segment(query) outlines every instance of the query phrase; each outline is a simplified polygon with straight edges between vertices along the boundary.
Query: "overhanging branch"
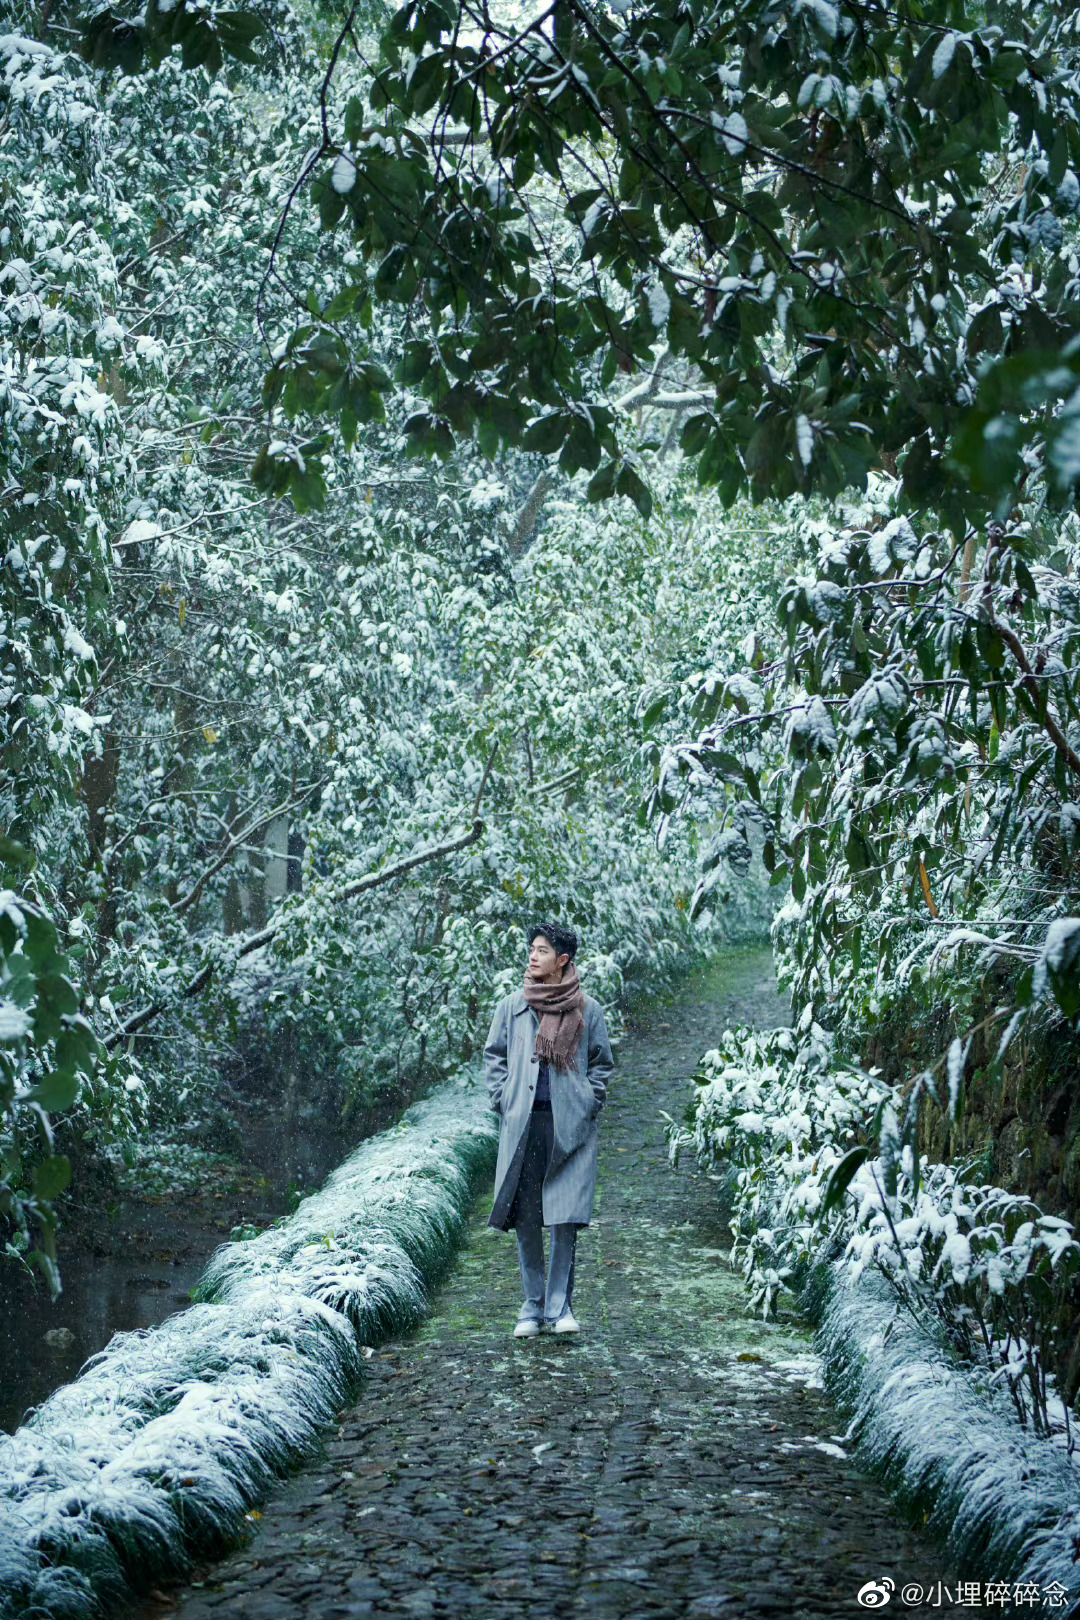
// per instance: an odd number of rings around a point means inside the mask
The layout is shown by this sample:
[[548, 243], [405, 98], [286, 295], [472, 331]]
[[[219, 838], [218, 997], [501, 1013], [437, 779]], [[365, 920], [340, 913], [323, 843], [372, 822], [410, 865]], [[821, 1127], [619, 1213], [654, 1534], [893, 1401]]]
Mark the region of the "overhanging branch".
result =
[[[422, 850], [389, 867], [348, 884], [330, 898], [332, 902], [345, 901], [391, 881], [420, 865], [464, 848], [479, 840], [484, 830], [484, 822], [477, 816], [468, 832], [444, 844]], [[111, 1050], [125, 1039], [137, 1033], [173, 1003], [161, 1000], [132, 1015], [122, 1026], [103, 1040], [104, 1049]], [[247, 937], [238, 948], [236, 955], [237, 962], [272, 941], [282, 925], [278, 921]], [[217, 963], [207, 963], [181, 992], [180, 1000], [191, 999], [205, 989], [213, 977]]]

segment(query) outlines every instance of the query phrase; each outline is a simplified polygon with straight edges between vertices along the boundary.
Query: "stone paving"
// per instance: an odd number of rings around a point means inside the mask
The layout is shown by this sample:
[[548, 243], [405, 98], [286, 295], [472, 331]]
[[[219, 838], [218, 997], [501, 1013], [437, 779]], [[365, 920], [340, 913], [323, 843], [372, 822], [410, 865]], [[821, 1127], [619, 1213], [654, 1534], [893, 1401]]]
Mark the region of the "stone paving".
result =
[[[814, 1620], [864, 1612], [855, 1596], [862, 1584], [891, 1574], [898, 1588], [893, 1610], [954, 1618], [974, 1611], [947, 1601], [951, 1579], [931, 1545], [900, 1521], [891, 1500], [848, 1459], [839, 1417], [824, 1395], [808, 1329], [789, 1308], [768, 1323], [745, 1315], [741, 1281], [725, 1262], [728, 1242], [714, 1183], [691, 1162], [668, 1169], [661, 1110], [681, 1115], [696, 1060], [729, 1022], [785, 1022], [766, 951], [739, 952], [623, 1042], [601, 1129], [600, 1182], [593, 1226], [579, 1237], [574, 1306], [584, 1331], [577, 1337], [511, 1338], [521, 1294], [513, 1235], [489, 1231], [490, 1189], [477, 1199], [467, 1243], [422, 1328], [375, 1351], [362, 1395], [313, 1462], [267, 1503], [246, 1547], [146, 1613], [191, 1620], [339, 1620], [371, 1616], [516, 1620], [532, 1605], [542, 1615], [618, 1620], [777, 1615]], [[921, 1581], [928, 1593], [917, 1609], [899, 1602], [902, 1582]]]

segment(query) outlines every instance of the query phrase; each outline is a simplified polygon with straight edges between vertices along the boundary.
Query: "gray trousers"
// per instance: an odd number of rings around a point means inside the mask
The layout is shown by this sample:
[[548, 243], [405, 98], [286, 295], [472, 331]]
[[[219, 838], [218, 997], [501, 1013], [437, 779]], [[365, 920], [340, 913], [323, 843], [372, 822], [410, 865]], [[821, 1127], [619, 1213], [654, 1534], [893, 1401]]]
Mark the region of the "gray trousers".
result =
[[516, 1228], [524, 1298], [518, 1319], [546, 1320], [550, 1326], [571, 1309], [577, 1225], [571, 1223], [551, 1225], [550, 1260], [546, 1276], [543, 1237], [542, 1186], [552, 1153], [554, 1137], [553, 1117], [550, 1110], [533, 1109], [519, 1180], [507, 1222]]

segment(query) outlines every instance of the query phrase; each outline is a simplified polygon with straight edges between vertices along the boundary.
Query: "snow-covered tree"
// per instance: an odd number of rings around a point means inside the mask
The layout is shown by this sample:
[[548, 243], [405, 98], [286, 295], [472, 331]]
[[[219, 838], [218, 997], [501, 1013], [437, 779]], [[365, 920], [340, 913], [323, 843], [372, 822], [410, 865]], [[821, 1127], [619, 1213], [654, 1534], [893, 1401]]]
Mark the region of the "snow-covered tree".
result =
[[[638, 972], [660, 977], [710, 937], [688, 917], [700, 828], [680, 828], [661, 854], [638, 819], [651, 768], [638, 756], [640, 688], [684, 677], [716, 652], [737, 559], [719, 535], [692, 560], [685, 539], [686, 475], [670, 463], [671, 517], [648, 529], [625, 502], [599, 514], [524, 451], [492, 466], [469, 445], [434, 466], [405, 457], [415, 390], [381, 394], [408, 341], [406, 314], [340, 296], [357, 259], [323, 231], [300, 186], [323, 127], [369, 80], [356, 54], [340, 58], [317, 13], [277, 14], [256, 62], [230, 59], [216, 72], [101, 24], [83, 60], [67, 12], [28, 10], [3, 37], [3, 149], [9, 181], [0, 243], [5, 561], [0, 573], [0, 632], [5, 692], [4, 863], [3, 1204], [13, 1248], [52, 1253], [51, 1197], [87, 1153], [134, 1152], [141, 1137], [195, 1124], [234, 1042], [276, 1052], [293, 1103], [359, 1107], [380, 1087], [409, 1092], [460, 1065], [476, 1047], [492, 992], [519, 970], [524, 927], [538, 915], [562, 914], [581, 928], [592, 986], [609, 1001]], [[365, 355], [344, 365], [346, 434], [331, 438], [321, 419], [342, 403], [325, 384], [327, 314]]]

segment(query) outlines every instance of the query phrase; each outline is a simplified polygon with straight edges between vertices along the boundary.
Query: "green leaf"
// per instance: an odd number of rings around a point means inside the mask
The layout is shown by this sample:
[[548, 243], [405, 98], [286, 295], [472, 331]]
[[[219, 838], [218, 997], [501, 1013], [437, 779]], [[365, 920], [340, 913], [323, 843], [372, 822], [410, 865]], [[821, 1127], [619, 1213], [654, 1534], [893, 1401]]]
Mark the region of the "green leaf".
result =
[[873, 849], [865, 835], [857, 826], [853, 826], [845, 846], [845, 857], [852, 871], [861, 873], [877, 864]]
[[362, 136], [366, 125], [366, 108], [362, 97], [353, 95], [347, 103], [344, 118], [344, 126], [345, 138], [350, 144], [355, 146]]
[[37, 857], [22, 844], [11, 838], [7, 834], [0, 833], [0, 864], [16, 867], [26, 871], [32, 870], [37, 865]]
[[107, 9], [96, 14], [84, 28], [79, 47], [80, 55], [95, 67], [103, 69], [116, 68], [127, 75], [141, 71], [147, 39], [145, 29], [132, 24]]
[[76, 1072], [54, 1070], [27, 1093], [27, 1099], [38, 1103], [48, 1112], [63, 1112], [74, 1104], [79, 1092], [81, 1083], [80, 1077]]
[[325, 478], [321, 468], [316, 465], [307, 467], [303, 472], [293, 464], [290, 468], [288, 490], [294, 509], [301, 514], [311, 510], [321, 510], [325, 504], [326, 490]]
[[66, 1157], [59, 1155], [45, 1159], [35, 1167], [33, 1177], [33, 1188], [35, 1197], [46, 1202], [51, 1201], [65, 1191], [71, 1181], [71, 1165]]
[[651, 515], [653, 507], [653, 500], [651, 491], [630, 465], [623, 464], [617, 472], [614, 485], [616, 493], [628, 496], [635, 504], [642, 518], [647, 521]]
[[312, 185], [312, 196], [318, 208], [321, 228], [326, 232], [335, 227], [346, 211], [346, 197], [336, 192], [326, 175], [321, 177]]
[[858, 1169], [870, 1157], [870, 1149], [863, 1144], [849, 1150], [835, 1166], [830, 1174], [822, 1201], [816, 1216], [816, 1221], [820, 1222], [830, 1211], [841, 1206], [850, 1183]]
[[526, 430], [522, 440], [522, 446], [525, 450], [545, 454], [555, 453], [563, 443], [571, 425], [569, 417], [562, 413], [553, 413], [541, 417], [530, 425]]
[[255, 42], [266, 36], [267, 28], [265, 22], [253, 12], [246, 11], [215, 12], [214, 23], [223, 52], [245, 62], [257, 65], [260, 60], [259, 54], [254, 48]]
[[500, 435], [498, 425], [489, 413], [481, 417], [477, 426], [477, 440], [481, 453], [490, 461], [494, 461], [498, 453], [500, 444]]
[[966, 336], [968, 354], [973, 359], [985, 351], [996, 353], [1000, 350], [1003, 338], [1003, 330], [1001, 318], [1001, 307], [995, 302], [978, 311], [970, 322]]
[[444, 58], [440, 53], [434, 53], [422, 58], [415, 68], [410, 82], [408, 95], [413, 110], [418, 116], [426, 113], [437, 101], [446, 79], [446, 70]]
[[642, 718], [642, 728], [647, 731], [653, 728], [660, 720], [666, 711], [668, 703], [668, 695], [665, 693], [656, 698], [646, 709]]
[[101, 1049], [97, 1036], [89, 1023], [81, 1015], [70, 1020], [56, 1042], [56, 1065], [58, 1070], [67, 1073], [78, 1070], [88, 1074], [92, 1071]]
[[1056, 1001], [1066, 1016], [1072, 1018], [1080, 1011], [1080, 919], [1062, 919], [1062, 931], [1054, 951], [1045, 961], [1046, 975]]

